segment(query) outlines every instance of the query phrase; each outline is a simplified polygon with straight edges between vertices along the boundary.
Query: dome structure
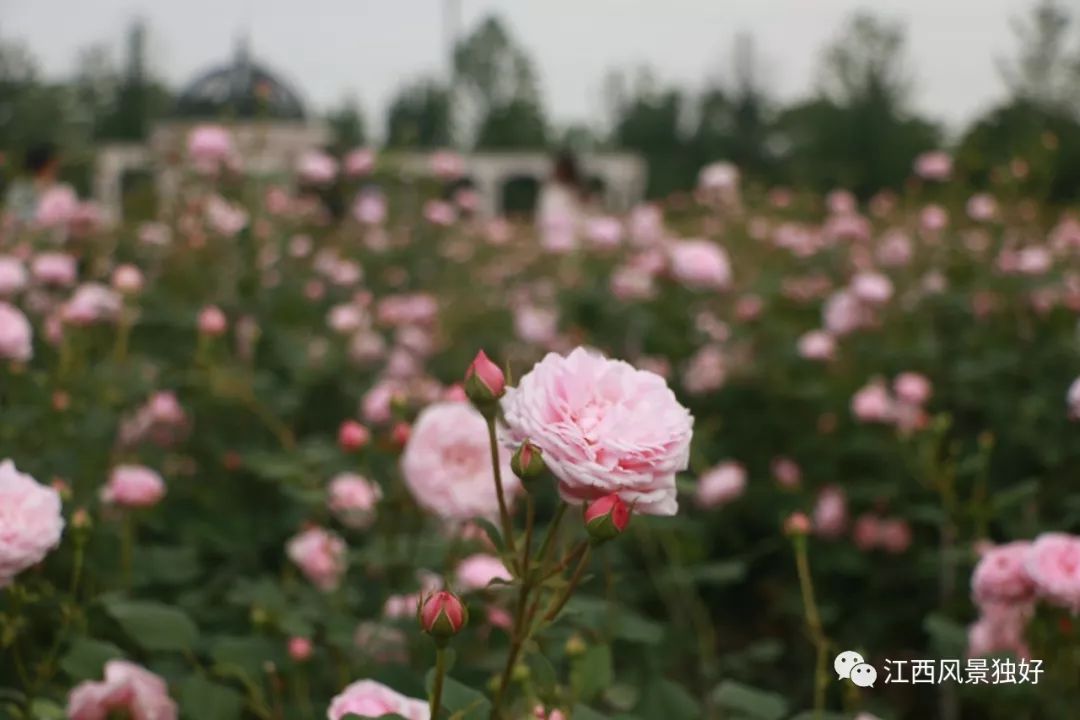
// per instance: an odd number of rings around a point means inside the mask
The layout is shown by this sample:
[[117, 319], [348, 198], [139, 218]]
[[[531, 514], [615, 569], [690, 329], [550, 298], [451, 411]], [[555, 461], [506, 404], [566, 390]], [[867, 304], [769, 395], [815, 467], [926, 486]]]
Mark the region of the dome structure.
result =
[[305, 110], [298, 94], [287, 84], [270, 71], [252, 60], [246, 42], [240, 42], [232, 63], [214, 68], [198, 76], [179, 93], [173, 113], [177, 118], [214, 119], [220, 118], [264, 120], [305, 120]]

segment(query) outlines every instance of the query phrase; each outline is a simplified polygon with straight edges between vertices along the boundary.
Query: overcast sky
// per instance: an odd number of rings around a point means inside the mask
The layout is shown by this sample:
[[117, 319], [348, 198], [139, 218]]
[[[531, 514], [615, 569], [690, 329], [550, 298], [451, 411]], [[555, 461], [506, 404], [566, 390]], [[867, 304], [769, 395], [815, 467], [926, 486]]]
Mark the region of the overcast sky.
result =
[[[736, 32], [751, 32], [767, 64], [769, 82], [782, 99], [797, 96], [811, 89], [820, 52], [850, 13], [862, 6], [903, 21], [908, 31], [908, 51], [917, 81], [917, 106], [957, 127], [1003, 93], [994, 59], [1014, 50], [1010, 19], [1027, 12], [1035, 0], [638, 0], [459, 0], [464, 31], [489, 12], [498, 12], [537, 62], [548, 110], [556, 122], [598, 121], [603, 110], [602, 80], [610, 69], [648, 64], [664, 79], [695, 88], [723, 71]], [[446, 56], [442, 0], [0, 0], [0, 36], [25, 40], [52, 77], [72, 73], [79, 48], [104, 41], [114, 45], [119, 59], [126, 24], [138, 15], [150, 23], [152, 67], [173, 84], [181, 84], [202, 69], [231, 57], [238, 35], [250, 36], [253, 54], [299, 88], [309, 104], [325, 108], [350, 92], [360, 99], [370, 129], [381, 133], [383, 111], [399, 82], [422, 74], [443, 72]]]

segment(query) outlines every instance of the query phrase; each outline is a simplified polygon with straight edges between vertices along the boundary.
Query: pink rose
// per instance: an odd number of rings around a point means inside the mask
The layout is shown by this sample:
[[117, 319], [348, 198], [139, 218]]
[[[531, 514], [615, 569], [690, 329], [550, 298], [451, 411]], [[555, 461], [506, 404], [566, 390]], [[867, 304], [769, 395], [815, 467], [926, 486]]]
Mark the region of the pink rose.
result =
[[5, 297], [13, 295], [21, 291], [26, 285], [28, 281], [28, 274], [22, 260], [9, 256], [0, 256], [0, 297]]
[[332, 513], [346, 526], [355, 529], [362, 529], [368, 527], [374, 519], [376, 506], [382, 497], [382, 490], [362, 476], [350, 473], [343, 473], [334, 477], [329, 484], [327, 504]]
[[344, 159], [344, 168], [345, 174], [351, 177], [356, 177], [369, 174], [374, 169], [375, 159], [375, 151], [369, 148], [358, 148], [349, 152]]
[[591, 218], [586, 224], [585, 233], [587, 238], [594, 247], [600, 249], [612, 249], [617, 247], [621, 244], [623, 236], [623, 227], [620, 218], [608, 216]]
[[144, 508], [156, 505], [166, 495], [166, 486], [160, 475], [148, 467], [136, 465], [119, 465], [113, 469], [105, 486], [101, 489], [100, 496], [104, 503], [130, 508]]
[[966, 210], [969, 217], [978, 222], [987, 222], [994, 219], [998, 212], [998, 207], [996, 199], [992, 196], [987, 194], [977, 194], [968, 199], [966, 206]]
[[453, 225], [457, 218], [457, 212], [453, 205], [447, 202], [439, 200], [428, 200], [423, 207], [423, 215], [426, 220], [434, 225], [445, 226]]
[[723, 385], [727, 377], [727, 360], [722, 347], [716, 343], [710, 343], [700, 348], [690, 359], [682, 374], [682, 384], [687, 393], [694, 395], [700, 395], [720, 389]]
[[806, 333], [799, 338], [797, 346], [799, 355], [805, 359], [819, 361], [827, 361], [833, 359], [835, 352], [835, 341], [829, 333], [823, 330], [814, 330]]
[[669, 250], [671, 272], [674, 278], [687, 287], [694, 289], [722, 290], [728, 287], [732, 280], [731, 266], [726, 252], [718, 244], [705, 240], [683, 240], [672, 243]]
[[334, 532], [318, 527], [313, 527], [303, 531], [288, 541], [286, 549], [287, 556], [299, 568], [306, 578], [322, 591], [328, 592], [337, 588], [346, 569], [346, 546], [344, 541]]
[[942, 151], [932, 151], [921, 154], [917, 157], [914, 164], [915, 173], [924, 180], [942, 182], [948, 180], [952, 172], [953, 162], [950, 155]]
[[[406, 486], [420, 506], [436, 516], [450, 520], [467, 520], [478, 516], [489, 518], [497, 515], [498, 507], [491, 461], [487, 424], [482, 415], [470, 405], [457, 402], [438, 402], [427, 407], [421, 412], [412, 428], [401, 459], [401, 467]], [[510, 499], [520, 490], [520, 483], [510, 470], [510, 451], [500, 447], [499, 456], [504, 491]]]
[[825, 538], [835, 538], [842, 534], [847, 526], [848, 517], [846, 496], [840, 488], [834, 486], [830, 486], [822, 489], [818, 496], [813, 512], [813, 524], [815, 533]]
[[679, 402], [660, 376], [579, 348], [564, 357], [551, 353], [533, 367], [515, 388], [508, 388], [502, 402], [509, 443], [517, 445], [527, 439], [542, 449], [545, 463], [558, 480], [561, 497], [575, 504], [617, 493], [640, 514], [673, 515], [677, 510], [675, 475], [687, 468], [694, 417]]
[[719, 464], [704, 473], [698, 481], [695, 499], [700, 508], [711, 509], [725, 505], [741, 496], [745, 490], [747, 479], [747, 474], [745, 469], [740, 463], [728, 461]]
[[1035, 587], [1025, 568], [1025, 564], [1033, 544], [1026, 541], [1017, 541], [989, 548], [981, 557], [973, 572], [971, 581], [974, 600], [981, 606], [993, 603], [1013, 603], [1030, 601], [1034, 596]]
[[67, 710], [69, 720], [103, 720], [116, 716], [129, 717], [133, 720], [176, 720], [178, 713], [177, 704], [169, 697], [167, 683], [159, 676], [133, 663], [121, 660], [110, 660], [105, 665], [103, 682], [86, 681], [75, 687], [69, 694]]
[[893, 384], [893, 389], [899, 401], [918, 406], [924, 405], [929, 399], [932, 393], [932, 387], [930, 381], [922, 374], [911, 372], [903, 372], [895, 378]]
[[851, 281], [850, 288], [855, 297], [866, 303], [874, 305], [885, 304], [893, 295], [893, 285], [887, 276], [880, 273], [867, 271], [856, 274]]
[[822, 310], [823, 327], [834, 336], [841, 337], [849, 334], [865, 325], [867, 321], [867, 311], [852, 290], [843, 289], [833, 293], [826, 301]]
[[1066, 402], [1067, 404], [1069, 417], [1074, 420], [1080, 420], [1080, 378], [1076, 378], [1070, 386], [1067, 392]]
[[113, 290], [103, 285], [96, 283], [84, 283], [78, 287], [72, 297], [64, 305], [62, 309], [62, 317], [64, 322], [70, 325], [83, 326], [99, 323], [108, 323], [115, 322], [119, 317], [123, 304], [121, 297]]
[[385, 221], [387, 214], [387, 206], [384, 196], [377, 191], [365, 190], [358, 195], [353, 205], [352, 211], [355, 219], [359, 222], [366, 225], [380, 225]]
[[712, 192], [730, 193], [738, 191], [740, 179], [740, 173], [738, 167], [727, 161], [717, 161], [703, 167], [699, 173], [698, 185], [701, 189]]
[[860, 422], [889, 423], [894, 419], [894, 403], [888, 389], [883, 382], [875, 380], [860, 389], [853, 397], [851, 403], [851, 411]]
[[522, 305], [514, 309], [513, 316], [515, 332], [519, 338], [525, 342], [543, 346], [553, 342], [557, 335], [559, 316], [557, 310], [529, 305]]
[[465, 168], [465, 160], [459, 155], [451, 151], [442, 150], [434, 153], [431, 157], [430, 161], [432, 172], [438, 177], [445, 180], [450, 180], [455, 179], [464, 174]]
[[33, 352], [32, 344], [33, 334], [32, 327], [24, 314], [18, 308], [0, 301], [0, 360], [12, 360], [20, 362], [27, 362], [32, 358]]
[[797, 463], [790, 458], [781, 456], [773, 459], [770, 464], [770, 468], [773, 476], [782, 487], [789, 488], [796, 488], [801, 482], [802, 475], [801, 469]]
[[495, 556], [479, 553], [465, 558], [458, 564], [455, 575], [455, 587], [462, 592], [471, 592], [485, 589], [494, 580], [510, 581], [512, 577], [509, 571], [501, 560]]
[[59, 494], [54, 488], [37, 483], [30, 475], [19, 472], [11, 460], [4, 460], [0, 465], [0, 587], [6, 586], [17, 574], [41, 562], [50, 550], [59, 544], [64, 525]]
[[409, 698], [374, 680], [363, 680], [352, 683], [332, 700], [327, 713], [328, 720], [340, 720], [350, 713], [363, 718], [379, 718], [385, 715], [397, 714], [408, 720], [431, 720], [429, 706], [427, 701]]
[[647, 204], [634, 207], [629, 216], [629, 237], [632, 244], [644, 247], [655, 245], [662, 240], [664, 236], [663, 215], [661, 210], [657, 205]]
[[228, 323], [227, 319], [223, 311], [217, 306], [211, 305], [203, 308], [198, 315], [197, 324], [200, 333], [207, 336], [215, 337], [224, 334], [227, 329]]
[[1069, 609], [1074, 613], [1080, 612], [1080, 537], [1059, 533], [1044, 533], [1035, 539], [1032, 545], [1025, 564], [1027, 572], [1034, 584], [1038, 595], [1053, 604]]
[[1030, 651], [1025, 636], [1026, 627], [1033, 613], [1033, 607], [1029, 604], [1003, 604], [993, 603], [984, 607], [979, 619], [968, 628], [968, 656], [984, 656], [1004, 652], [1011, 653], [1019, 657], [1030, 657]]
[[130, 264], [123, 264], [116, 267], [112, 274], [111, 280], [113, 288], [119, 292], [128, 295], [138, 294], [142, 290], [144, 282], [143, 274], [137, 266]]
[[322, 185], [330, 183], [336, 177], [338, 169], [337, 161], [326, 153], [319, 151], [307, 151], [298, 159], [296, 171], [302, 181], [313, 184]]
[[76, 259], [69, 254], [54, 252], [38, 254], [31, 263], [31, 273], [35, 281], [43, 285], [68, 286], [74, 284], [77, 276]]

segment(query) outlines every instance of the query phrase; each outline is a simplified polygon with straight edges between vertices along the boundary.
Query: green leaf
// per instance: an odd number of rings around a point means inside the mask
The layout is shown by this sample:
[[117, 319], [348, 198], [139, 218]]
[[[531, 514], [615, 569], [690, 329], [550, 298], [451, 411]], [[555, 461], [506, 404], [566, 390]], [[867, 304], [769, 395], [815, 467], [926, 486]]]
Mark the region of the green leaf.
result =
[[[491, 712], [491, 703], [482, 693], [455, 680], [448, 675], [444, 679], [443, 692], [441, 704], [443, 709], [452, 714], [461, 713], [462, 720], [486, 720]], [[433, 684], [434, 670], [427, 674], [427, 689], [430, 694]]]
[[702, 715], [701, 708], [695, 699], [682, 687], [666, 679], [660, 678], [649, 683], [645, 688], [641, 702], [636, 710], [637, 714], [646, 719], [653, 718], [660, 720], [698, 720]]
[[491, 541], [500, 556], [505, 552], [505, 543], [500, 532], [497, 528], [490, 520], [483, 518], [476, 518], [475, 521], [485, 533]]
[[525, 663], [529, 667], [531, 680], [537, 692], [542, 696], [553, 695], [558, 681], [556, 671], [549, 660], [542, 653], [529, 653]]
[[942, 657], [962, 657], [967, 646], [967, 632], [964, 627], [952, 620], [934, 612], [925, 618], [923, 624], [924, 629], [930, 637], [935, 648], [940, 652]]
[[266, 637], [222, 637], [215, 642], [210, 653], [212, 659], [218, 665], [239, 668], [250, 678], [257, 678], [261, 677], [265, 663], [269, 661], [279, 664], [284, 660], [281, 645], [267, 638]]
[[198, 629], [189, 616], [177, 608], [158, 603], [138, 601], [114, 601], [106, 603], [106, 610], [120, 625], [128, 636], [143, 649], [154, 651], [180, 651], [191, 648], [198, 638]]
[[725, 680], [713, 692], [713, 700], [720, 706], [734, 713], [736, 717], [748, 720], [780, 720], [785, 714], [787, 710], [786, 702], [783, 697], [775, 693], [765, 691], [730, 680]]
[[577, 697], [587, 701], [594, 699], [601, 692], [613, 683], [613, 665], [611, 649], [609, 645], [592, 645], [580, 656], [573, 660], [571, 671], [571, 683]]
[[180, 684], [178, 698], [184, 717], [193, 720], [234, 720], [241, 717], [244, 704], [244, 696], [229, 687], [212, 682], [200, 676], [196, 675], [188, 678]]
[[104, 664], [110, 660], [124, 657], [123, 651], [114, 645], [109, 643], [88, 638], [76, 638], [72, 642], [67, 652], [58, 665], [72, 680], [97, 679], [101, 677]]
[[36, 720], [64, 720], [68, 717], [64, 708], [51, 701], [43, 699], [35, 699], [31, 705], [30, 710], [30, 717]]
[[135, 573], [137, 577], [167, 585], [181, 585], [193, 581], [198, 575], [200, 570], [197, 554], [193, 547], [174, 547], [161, 546], [140, 548], [135, 557]]

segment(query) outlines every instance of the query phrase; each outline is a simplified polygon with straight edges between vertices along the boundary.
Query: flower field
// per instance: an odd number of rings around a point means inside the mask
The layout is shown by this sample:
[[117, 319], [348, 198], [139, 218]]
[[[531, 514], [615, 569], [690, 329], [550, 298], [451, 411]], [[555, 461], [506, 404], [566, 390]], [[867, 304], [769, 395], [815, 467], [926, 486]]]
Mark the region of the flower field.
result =
[[[204, 126], [191, 134], [183, 182], [159, 218], [111, 224], [65, 188], [50, 190], [31, 219], [5, 218], [0, 249], [0, 717], [39, 720], [297, 720], [328, 717], [621, 719], [1072, 718], [1080, 695], [1080, 447], [1075, 440], [1080, 409], [1080, 217], [1025, 197], [1014, 177], [999, 176], [988, 192], [951, 179], [951, 160], [940, 152], [919, 158], [904, 194], [879, 194], [864, 203], [840, 189], [824, 197], [786, 188], [742, 187], [736, 167], [708, 165], [694, 193], [571, 224], [480, 218], [470, 191], [449, 192], [467, 160], [438, 153], [430, 182], [402, 177], [391, 154], [305, 157], [299, 187], [243, 174], [226, 130]], [[838, 677], [833, 658], [849, 650], [877, 670], [872, 687]], [[917, 661], [959, 664], [954, 679], [911, 675]]]

